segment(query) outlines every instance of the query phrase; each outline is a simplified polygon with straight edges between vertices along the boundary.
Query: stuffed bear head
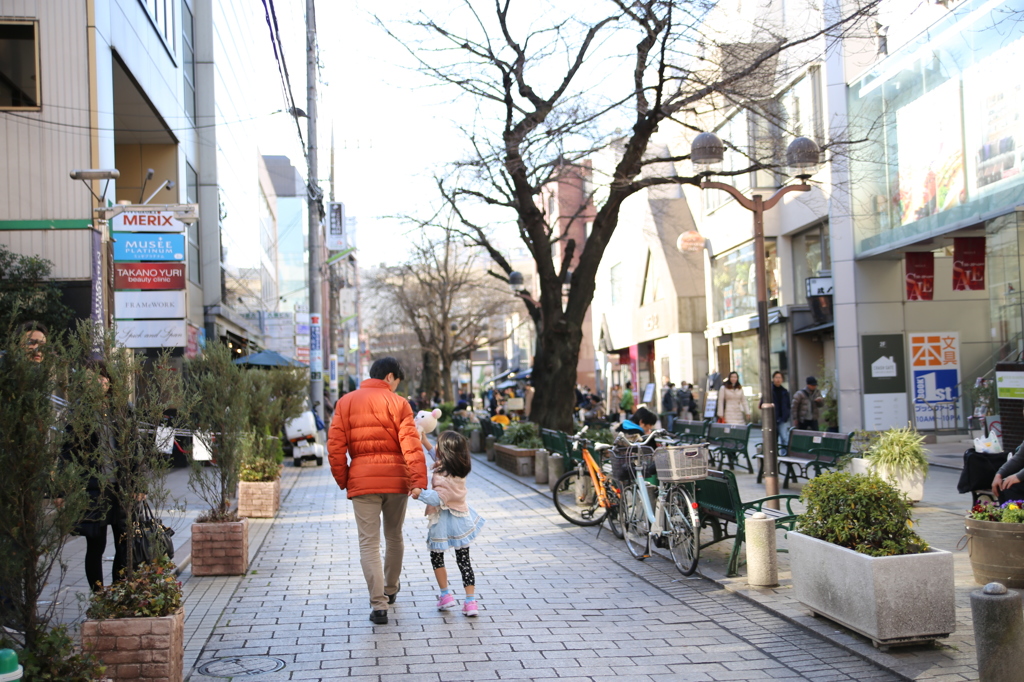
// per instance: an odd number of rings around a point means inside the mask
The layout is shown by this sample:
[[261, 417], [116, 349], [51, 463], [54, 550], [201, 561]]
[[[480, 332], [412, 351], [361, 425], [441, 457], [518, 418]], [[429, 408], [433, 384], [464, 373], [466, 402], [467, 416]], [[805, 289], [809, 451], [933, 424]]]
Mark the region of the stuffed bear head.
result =
[[431, 433], [436, 429], [438, 420], [442, 414], [441, 410], [436, 408], [431, 411], [420, 410], [416, 415], [414, 419], [416, 427], [422, 438], [426, 434]]

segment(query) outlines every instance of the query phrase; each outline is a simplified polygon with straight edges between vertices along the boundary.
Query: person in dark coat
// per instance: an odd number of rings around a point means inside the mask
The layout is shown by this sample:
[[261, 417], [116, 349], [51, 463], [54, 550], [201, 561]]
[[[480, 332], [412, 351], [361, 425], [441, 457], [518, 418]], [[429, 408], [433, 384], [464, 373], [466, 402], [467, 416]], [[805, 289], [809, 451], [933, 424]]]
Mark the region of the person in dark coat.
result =
[[996, 496], [1001, 504], [1012, 500], [1024, 500], [1024, 442], [1013, 454], [998, 471], [992, 483], [992, 493]]
[[783, 385], [783, 376], [781, 372], [775, 371], [772, 377], [772, 399], [775, 409], [776, 433], [777, 443], [788, 443], [788, 437], [791, 408], [791, 397], [789, 392]]

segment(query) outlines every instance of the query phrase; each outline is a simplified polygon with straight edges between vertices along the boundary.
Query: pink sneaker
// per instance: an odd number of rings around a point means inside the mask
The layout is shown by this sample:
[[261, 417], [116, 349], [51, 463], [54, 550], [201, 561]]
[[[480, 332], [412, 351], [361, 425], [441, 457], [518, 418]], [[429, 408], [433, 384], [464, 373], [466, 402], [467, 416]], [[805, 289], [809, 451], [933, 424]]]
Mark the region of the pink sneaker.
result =
[[450, 592], [440, 597], [437, 604], [437, 608], [439, 611], [443, 611], [451, 609], [457, 606], [456, 600]]
[[476, 617], [478, 614], [478, 608], [476, 600], [465, 601], [462, 611], [465, 616], [470, 617]]

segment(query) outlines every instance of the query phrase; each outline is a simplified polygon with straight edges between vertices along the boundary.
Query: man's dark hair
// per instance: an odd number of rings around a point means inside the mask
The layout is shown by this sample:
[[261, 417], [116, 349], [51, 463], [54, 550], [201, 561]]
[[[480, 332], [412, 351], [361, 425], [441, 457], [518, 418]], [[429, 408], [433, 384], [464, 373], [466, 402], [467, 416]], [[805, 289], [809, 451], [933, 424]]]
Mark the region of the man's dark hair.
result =
[[17, 328], [17, 333], [20, 335], [34, 331], [38, 331], [42, 333], [46, 336], [49, 336], [49, 334], [47, 326], [41, 322], [33, 320], [22, 322]]
[[658, 417], [648, 409], [644, 407], [639, 407], [629, 420], [640, 425], [646, 424], [649, 425], [654, 425], [658, 422]]
[[404, 380], [404, 373], [400, 363], [396, 358], [389, 356], [375, 360], [370, 369], [369, 374], [371, 378], [382, 380], [386, 378], [389, 373], [399, 380]]

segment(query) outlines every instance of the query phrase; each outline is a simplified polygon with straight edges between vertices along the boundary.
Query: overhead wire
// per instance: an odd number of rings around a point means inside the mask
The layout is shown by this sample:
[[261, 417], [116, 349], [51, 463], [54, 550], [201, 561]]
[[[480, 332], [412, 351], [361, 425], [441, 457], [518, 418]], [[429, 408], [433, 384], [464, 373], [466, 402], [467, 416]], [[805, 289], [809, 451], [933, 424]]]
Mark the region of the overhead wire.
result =
[[308, 157], [308, 147], [303, 135], [297, 116], [298, 109], [295, 103], [283, 48], [274, 0], [262, 0], [264, 6], [266, 20], [270, 34], [274, 55], [278, 68], [279, 77], [281, 78], [286, 104], [289, 108], [289, 113], [294, 120], [304, 157]]

